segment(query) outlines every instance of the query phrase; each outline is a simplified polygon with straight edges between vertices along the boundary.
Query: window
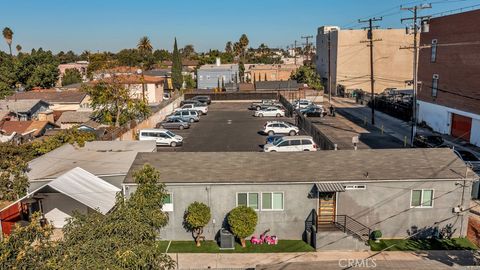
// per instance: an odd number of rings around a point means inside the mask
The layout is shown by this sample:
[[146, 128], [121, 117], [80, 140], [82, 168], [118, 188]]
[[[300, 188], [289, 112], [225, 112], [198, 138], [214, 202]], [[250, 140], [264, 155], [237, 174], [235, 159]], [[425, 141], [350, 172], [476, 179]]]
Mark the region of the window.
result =
[[251, 207], [256, 210], [260, 209], [259, 208], [259, 194], [257, 193], [237, 193], [237, 206], [243, 205]]
[[438, 88], [439, 76], [438, 74], [433, 74], [432, 83], [432, 97], [437, 97], [438, 92]]
[[302, 145], [312, 145], [313, 144], [312, 141], [308, 140], [302, 140]]
[[276, 146], [280, 147], [289, 146], [289, 141], [283, 141]]
[[431, 43], [431, 63], [436, 62], [437, 46], [437, 39], [433, 39]]
[[411, 207], [426, 208], [434, 207], [433, 206], [433, 190], [421, 189], [423, 190], [412, 190], [411, 197]]
[[283, 210], [284, 208], [284, 202], [283, 195], [285, 195], [281, 192], [263, 192], [262, 195], [262, 210]]
[[292, 140], [291, 143], [292, 147], [293, 146], [301, 145], [301, 140]]
[[168, 193], [164, 199], [163, 204], [162, 211], [167, 212], [173, 212], [173, 198], [171, 193]]
[[344, 185], [344, 188], [347, 190], [356, 190], [360, 189], [362, 190], [366, 189], [366, 185]]

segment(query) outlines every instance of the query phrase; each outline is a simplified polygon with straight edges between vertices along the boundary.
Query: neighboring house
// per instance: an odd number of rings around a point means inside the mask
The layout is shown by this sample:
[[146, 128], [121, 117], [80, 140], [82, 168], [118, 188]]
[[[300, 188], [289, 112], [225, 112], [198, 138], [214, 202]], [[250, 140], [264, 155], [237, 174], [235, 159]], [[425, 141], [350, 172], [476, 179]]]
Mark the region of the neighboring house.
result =
[[32, 213], [39, 211], [43, 220], [48, 224], [52, 225], [54, 229], [62, 229], [67, 223], [67, 219], [72, 217], [73, 213], [76, 212], [85, 214], [96, 211], [105, 215], [112, 209], [116, 202], [116, 196], [120, 189], [108, 183], [89, 172], [79, 167], [76, 167], [59, 176], [50, 182], [41, 186], [4, 208], [0, 210], [1, 233], [8, 235], [15, 224], [28, 223]]
[[11, 139], [17, 143], [21, 143], [29, 141], [39, 137], [43, 136], [48, 129], [58, 128], [57, 124], [47, 121], [5, 121], [0, 124], [0, 132], [5, 136], [10, 136], [14, 133], [16, 135]]
[[0, 100], [0, 121], [4, 118], [8, 120], [24, 121], [37, 119], [39, 114], [48, 110], [50, 105], [50, 104], [43, 100], [39, 99], [30, 99], [26, 100], [20, 99], [8, 99], [4, 100]]
[[[315, 59], [317, 72], [321, 77], [327, 93], [330, 86], [332, 89], [332, 94], [336, 94], [337, 88], [340, 84], [345, 87], [346, 92], [351, 92], [356, 89], [361, 89], [368, 92], [371, 92], [370, 77], [370, 52], [367, 41], [368, 30], [342, 30], [336, 26], [323, 26], [318, 28], [318, 32], [316, 38], [316, 59]], [[374, 46], [374, 53], [375, 93], [381, 93], [387, 88], [406, 88], [406, 81], [412, 80], [413, 68], [413, 59], [411, 50], [400, 49], [403, 46], [408, 47], [413, 44], [413, 36], [406, 34], [405, 29], [373, 29]], [[330, 69], [331, 83], [328, 82]]]
[[29, 192], [34, 190], [76, 167], [80, 167], [113, 185], [117, 187], [121, 187], [123, 181], [137, 153], [142, 152], [152, 152], [156, 151], [156, 144], [152, 141], [95, 141], [87, 143], [82, 147], [66, 144], [29, 162], [29, 170], [27, 174], [30, 183]]
[[456, 138], [460, 138], [476, 146], [480, 146], [480, 82], [478, 78], [480, 71], [480, 43], [480, 25], [471, 22], [480, 21], [480, 10], [471, 11], [429, 19], [429, 31], [421, 32], [418, 74], [419, 85], [417, 102], [418, 122], [424, 122], [435, 131], [444, 134], [448, 134]]
[[249, 69], [245, 71], [245, 75], [249, 81], [253, 82], [254, 81], [258, 82], [259, 81], [286, 81], [290, 79], [291, 74], [297, 70], [300, 65], [278, 64], [269, 65], [267, 64], [257, 64], [253, 65], [250, 65]]
[[86, 112], [68, 111], [64, 111], [56, 122], [56, 124], [60, 126], [61, 129], [68, 129], [74, 126], [78, 126], [90, 120], [91, 112]]
[[289, 80], [287, 81], [258, 81], [255, 83], [255, 87], [256, 91], [297, 91], [304, 85], [299, 83], [295, 80]]
[[157, 77], [145, 75], [132, 74], [130, 75], [116, 75], [105, 79], [100, 81], [110, 82], [114, 82], [123, 84], [126, 88], [130, 90], [131, 96], [138, 99], [145, 99], [148, 104], [157, 104], [163, 101], [164, 89], [164, 84], [165, 78], [161, 77]]
[[213, 89], [218, 87], [219, 81], [221, 88], [223, 79], [224, 84], [231, 83], [239, 83], [239, 68], [238, 64], [221, 64], [218, 58], [215, 65], [204, 65], [200, 67], [197, 71], [197, 89]]
[[[296, 153], [226, 152], [214, 152], [139, 153], [136, 158], [123, 184], [123, 191], [128, 198], [137, 187], [132, 174], [148, 162], [162, 173], [161, 182], [166, 184], [168, 197], [163, 209], [169, 213], [169, 224], [160, 230], [164, 240], [188, 240], [192, 237], [182, 226], [185, 209], [195, 201], [206, 203], [211, 208], [212, 218], [203, 231], [207, 239], [213, 239], [220, 228], [224, 227], [227, 213], [238, 205], [246, 205], [255, 209], [258, 215], [258, 224], [254, 234], [258, 235], [267, 229], [281, 239], [300, 239], [312, 225], [317, 228], [316, 247], [320, 249], [361, 249], [366, 247], [363, 241], [368, 240], [370, 230], [381, 230], [384, 238], [403, 238], [408, 236], [408, 232], [425, 229], [424, 234], [431, 233], [434, 227], [444, 228], [448, 224], [453, 225], [454, 237], [465, 236], [468, 214], [460, 211], [469, 207], [472, 182], [478, 177], [448, 148], [430, 149], [401, 149], [354, 151], [325, 151], [321, 154], [304, 152]], [[345, 233], [336, 227], [346, 225], [349, 232]]]
[[78, 61], [76, 62], [64, 64], [60, 64], [58, 67], [60, 74], [59, 79], [57, 83], [57, 86], [62, 86], [62, 79], [65, 74], [66, 69], [77, 69], [80, 73], [82, 77], [82, 80], [85, 81], [87, 80], [87, 70], [89, 63], [88, 61]]
[[130, 75], [137, 74], [138, 70], [140, 69], [136, 67], [124, 66], [119, 66], [113, 68], [95, 71], [92, 76], [94, 81], [95, 80], [99, 80], [103, 79], [108, 78], [114, 75]]
[[18, 92], [12, 95], [7, 98], [8, 101], [15, 100], [25, 100], [40, 99], [49, 103], [50, 105], [50, 109], [54, 111], [90, 111], [92, 110], [90, 106], [91, 101], [89, 95], [82, 91], [59, 91], [54, 89], [39, 90], [24, 92]]

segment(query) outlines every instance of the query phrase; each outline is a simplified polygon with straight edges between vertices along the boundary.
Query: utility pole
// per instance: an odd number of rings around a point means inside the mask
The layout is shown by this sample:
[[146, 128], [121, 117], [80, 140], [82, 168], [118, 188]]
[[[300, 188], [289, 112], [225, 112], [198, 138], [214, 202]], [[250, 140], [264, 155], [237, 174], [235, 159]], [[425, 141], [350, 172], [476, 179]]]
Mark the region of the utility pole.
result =
[[297, 40], [295, 40], [294, 43], [294, 64], [297, 65]]
[[328, 47], [328, 84], [329, 100], [329, 104], [331, 104], [331, 30], [329, 30], [328, 35], [327, 45]]
[[[429, 16], [418, 16], [418, 11], [424, 9], [431, 8], [431, 4], [424, 4], [411, 7], [401, 7], [401, 10], [407, 10], [413, 12], [413, 17], [407, 18], [402, 18], [401, 20], [402, 24], [405, 21], [413, 21], [413, 33], [414, 37], [413, 46], [414, 53], [413, 54], [414, 59], [413, 60], [413, 104], [411, 135], [410, 144], [413, 148], [414, 138], [416, 134], [417, 116], [417, 97], [418, 79], [417, 74], [418, 76], [418, 51], [417, 38], [419, 26], [417, 23], [418, 20], [422, 20], [431, 17]], [[408, 49], [403, 47], [399, 49]]]
[[[309, 39], [314, 37], [311, 35], [308, 36], [303, 36], [300, 38], [305, 39], [306, 39], [306, 44], [305, 48], [309, 50]], [[307, 51], [306, 53], [306, 57], [307, 63], [309, 59], [308, 57], [309, 51]]]
[[368, 32], [367, 37], [368, 41], [361, 41], [363, 44], [363, 42], [367, 42], [369, 43], [370, 51], [370, 70], [371, 92], [371, 121], [372, 125], [375, 125], [375, 103], [374, 82], [375, 84], [374, 75], [374, 61], [373, 50], [374, 42], [376, 41], [380, 41], [380, 39], [374, 40], [373, 37], [373, 28], [378, 28], [378, 26], [374, 26], [371, 24], [375, 21], [381, 21], [382, 17], [378, 18], [371, 18], [367, 20], [358, 20], [359, 23], [363, 23], [368, 22], [369, 26], [368, 27]]

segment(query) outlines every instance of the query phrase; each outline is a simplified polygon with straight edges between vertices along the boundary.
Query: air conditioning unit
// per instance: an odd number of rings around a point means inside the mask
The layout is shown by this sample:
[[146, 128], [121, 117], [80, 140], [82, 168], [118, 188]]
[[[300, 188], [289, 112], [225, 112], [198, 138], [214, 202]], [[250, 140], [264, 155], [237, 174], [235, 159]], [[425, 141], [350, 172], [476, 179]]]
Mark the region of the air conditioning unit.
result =
[[234, 236], [231, 232], [226, 229], [222, 228], [220, 231], [219, 243], [220, 245], [220, 250], [234, 249], [235, 247], [235, 240]]

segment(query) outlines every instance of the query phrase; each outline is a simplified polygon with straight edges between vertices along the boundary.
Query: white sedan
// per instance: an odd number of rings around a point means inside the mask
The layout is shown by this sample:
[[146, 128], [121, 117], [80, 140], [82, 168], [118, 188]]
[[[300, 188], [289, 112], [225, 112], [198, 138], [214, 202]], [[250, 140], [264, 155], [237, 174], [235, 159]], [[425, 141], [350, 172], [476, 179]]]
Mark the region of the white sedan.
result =
[[285, 115], [285, 111], [282, 109], [275, 107], [269, 107], [267, 108], [255, 111], [254, 116], [257, 117], [265, 117], [263, 116], [272, 117], [284, 117]]

